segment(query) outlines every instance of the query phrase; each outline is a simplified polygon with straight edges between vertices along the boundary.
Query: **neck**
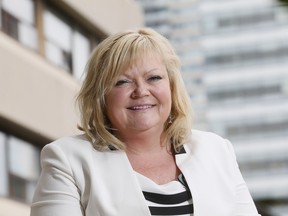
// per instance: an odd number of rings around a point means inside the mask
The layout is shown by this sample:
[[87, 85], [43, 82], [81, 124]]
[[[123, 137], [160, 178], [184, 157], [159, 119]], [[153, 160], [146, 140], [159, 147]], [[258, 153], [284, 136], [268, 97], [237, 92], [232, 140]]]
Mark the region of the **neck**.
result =
[[174, 152], [170, 145], [166, 142], [159, 142], [160, 138], [158, 140], [158, 144], [153, 137], [153, 139], [148, 139], [146, 135], [146, 139], [136, 141], [135, 143], [130, 140], [127, 143], [126, 153], [133, 170], [149, 178], [153, 181], [158, 184], [163, 184], [175, 180], [180, 173], [180, 171], [176, 164]]
[[132, 132], [125, 136], [119, 136], [120, 139], [125, 143], [127, 148], [126, 149], [127, 153], [142, 154], [148, 153], [151, 154], [163, 151], [168, 149], [170, 152], [170, 146], [164, 136], [163, 132], [160, 132], [152, 133], [148, 131], [147, 131], [135, 133]]
[[133, 143], [127, 144], [126, 152], [128, 155], [141, 156], [145, 157], [146, 156], [153, 157], [153, 156], [157, 157], [161, 155], [167, 154], [171, 154], [171, 150], [170, 146], [166, 143], [160, 144], [156, 144], [155, 140], [153, 145], [153, 143], [152, 143], [148, 145], [147, 143], [143, 143], [141, 146], [141, 143]]

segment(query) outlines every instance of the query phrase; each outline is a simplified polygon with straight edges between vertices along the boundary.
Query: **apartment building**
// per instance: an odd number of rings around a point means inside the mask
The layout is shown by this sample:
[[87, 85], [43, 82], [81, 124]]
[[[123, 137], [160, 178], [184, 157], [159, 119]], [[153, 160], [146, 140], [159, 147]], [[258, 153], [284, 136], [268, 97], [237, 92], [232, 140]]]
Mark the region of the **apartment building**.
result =
[[259, 208], [263, 208], [267, 215], [280, 216], [288, 215], [288, 75], [288, 8], [279, 1], [273, 0], [218, 0], [187, 0], [171, 1], [157, 0], [152, 2], [147, 0], [139, 0], [140, 5], [144, 8], [146, 24], [163, 33], [174, 45], [183, 63], [182, 71], [195, 111], [195, 127], [215, 132], [231, 140], [234, 146], [241, 170], [256, 203]]
[[143, 26], [143, 17], [141, 8], [134, 1], [124, 0], [89, 0], [85, 1], [71, 0], [0, 0], [0, 216], [28, 216], [30, 211], [29, 207], [40, 170], [39, 159], [40, 150], [47, 143], [60, 137], [80, 133], [77, 129], [78, 117], [76, 107], [74, 103], [75, 97], [80, 85], [86, 62], [93, 48], [102, 40], [109, 35], [121, 30]]

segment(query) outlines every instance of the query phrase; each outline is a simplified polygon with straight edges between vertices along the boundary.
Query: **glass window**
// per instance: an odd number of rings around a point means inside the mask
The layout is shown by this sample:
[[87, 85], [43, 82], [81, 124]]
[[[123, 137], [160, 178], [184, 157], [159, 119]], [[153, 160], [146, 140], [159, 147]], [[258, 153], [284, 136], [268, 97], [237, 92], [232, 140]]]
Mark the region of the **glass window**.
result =
[[238, 30], [242, 29], [260, 28], [264, 26], [269, 26], [274, 25], [280, 23], [287, 23], [287, 13], [282, 11], [281, 12], [281, 7], [261, 7], [257, 8], [244, 10], [232, 11], [222, 11], [212, 14], [207, 14], [205, 15], [201, 24], [203, 31], [207, 34], [218, 32], [226, 32]]
[[34, 23], [35, 18], [34, 15], [34, 2], [30, 0], [2, 0], [2, 6], [5, 11], [9, 13], [13, 16], [19, 20], [23, 21], [21, 22], [27, 23], [33, 25]]
[[[91, 50], [91, 44], [89, 38], [84, 34], [76, 29], [74, 25], [70, 23], [63, 17], [59, 13], [52, 11], [48, 8], [44, 13], [44, 19], [43, 26], [44, 24], [45, 46], [45, 54], [47, 59], [52, 63], [72, 73], [77, 79], [81, 79], [86, 63], [89, 57]], [[56, 33], [61, 32], [61, 35]]]
[[[9, 164], [8, 168], [9, 176], [9, 195], [15, 199], [19, 199], [19, 200], [27, 202], [31, 202], [32, 197], [37, 180], [40, 174], [39, 149], [28, 143], [15, 137], [10, 136], [7, 143], [8, 145], [8, 164]], [[18, 153], [21, 152], [21, 154]]]
[[6, 137], [4, 133], [0, 132], [0, 180], [1, 178], [0, 185], [0, 196], [4, 196], [8, 195], [8, 189], [7, 191], [8, 185], [7, 167], [6, 158]]
[[243, 137], [247, 138], [248, 137], [252, 138], [253, 137], [259, 137], [270, 136], [274, 135], [285, 134], [287, 135], [288, 129], [288, 119], [273, 119], [269, 121], [263, 121], [259, 120], [259, 122], [250, 122], [239, 124], [231, 125], [227, 125], [226, 130], [226, 136], [234, 139]]
[[72, 42], [71, 44], [72, 34], [72, 30], [70, 26], [59, 17], [55, 14], [50, 11], [46, 10], [45, 10], [44, 14], [44, 18], [43, 22], [44, 26], [44, 32], [46, 40], [47, 40], [59, 47], [61, 49], [66, 51], [67, 52], [71, 52]]
[[267, 62], [286, 59], [288, 56], [288, 46], [279, 41], [271, 43], [267, 42], [266, 44], [257, 44], [252, 47], [237, 48], [237, 47], [221, 52], [211, 52], [206, 52], [206, 64], [210, 66], [223, 66], [244, 65], [248, 65], [252, 63], [261, 62]]
[[273, 11], [260, 11], [256, 14], [255, 15], [255, 10], [254, 13], [250, 14], [245, 14], [235, 15], [228, 17], [220, 17], [218, 20], [218, 27], [223, 28], [231, 26], [254, 25], [260, 23], [269, 21], [274, 20], [275, 16]]
[[[57, 66], [73, 74], [76, 78], [80, 80], [84, 71], [86, 63], [91, 52], [91, 43], [90, 39], [92, 35], [91, 31], [86, 35], [85, 29], [80, 29], [67, 17], [62, 13], [58, 12], [57, 8], [45, 4], [46, 6], [43, 10], [43, 27], [44, 41], [40, 41], [44, 48], [44, 54], [48, 61]], [[35, 50], [38, 48], [38, 36], [36, 27], [35, 1], [31, 0], [3, 0], [0, 5], [0, 24], [2, 31], [9, 35], [13, 38], [17, 40], [22, 44]]]
[[[34, 1], [30, 0], [2, 0], [1, 22], [1, 26], [3, 31], [26, 46], [33, 49], [37, 49], [38, 38], [37, 33], [35, 26], [35, 8]], [[14, 6], [17, 5], [17, 7]]]
[[248, 86], [244, 86], [240, 88], [231, 88], [221, 89], [223, 88], [216, 89], [212, 89], [208, 91], [208, 97], [210, 102], [216, 102], [228, 100], [234, 100], [238, 98], [244, 99], [251, 98], [258, 98], [267, 96], [272, 95], [278, 95], [282, 94], [281, 89], [281, 85], [278, 83], [271, 83], [268, 85]]
[[8, 34], [13, 38], [17, 40], [18, 38], [19, 33], [18, 32], [18, 23], [17, 19], [13, 17], [13, 16], [8, 13], [4, 11], [2, 11], [2, 28], [4, 32]]
[[[72, 67], [71, 63], [72, 61], [71, 50], [72, 52], [72, 30], [70, 26], [54, 13], [50, 11], [46, 10], [44, 13], [43, 26], [44, 24], [44, 33], [46, 41], [45, 44], [45, 54], [47, 59], [52, 63], [56, 65], [61, 67], [66, 70], [71, 71]], [[61, 32], [61, 34], [58, 33]]]
[[[242, 173], [244, 177], [257, 176], [277, 175], [282, 174], [287, 174], [288, 172], [288, 160], [281, 157], [280, 157], [275, 160], [268, 161], [270, 160], [266, 158], [266, 161], [248, 162], [241, 163], [240, 166]], [[286, 153], [284, 148], [284, 150], [281, 149], [279, 153], [280, 154]]]
[[45, 50], [46, 58], [52, 63], [68, 71], [70, 71], [71, 67], [71, 63], [70, 65], [71, 59], [71, 54], [70, 52], [66, 52], [58, 46], [48, 41], [46, 41], [45, 44]]
[[37, 182], [37, 180], [40, 174], [40, 150], [31, 144], [20, 139], [6, 134], [0, 131], [0, 196], [9, 197], [18, 200], [22, 202], [31, 203]]
[[34, 27], [29, 25], [25, 25], [22, 23], [21, 22], [18, 26], [19, 32], [18, 38], [20, 42], [28, 47], [29, 47], [35, 50], [37, 49], [37, 44], [34, 42], [37, 41], [37, 32], [36, 32]]
[[[39, 164], [34, 162], [39, 160], [39, 153], [37, 148], [26, 142], [15, 137], [11, 136], [8, 140], [9, 154], [9, 169], [11, 173], [22, 178], [29, 180], [34, 180], [38, 178], [39, 174]], [[21, 154], [18, 153], [21, 152]]]
[[78, 31], [76, 31], [73, 35], [73, 48], [72, 63], [73, 73], [76, 78], [80, 80], [83, 78], [82, 75], [84, 71], [86, 63], [89, 57], [91, 51], [89, 39]]
[[14, 198], [14, 199], [21, 200], [25, 200], [26, 202], [26, 183], [25, 179], [23, 179], [17, 176], [10, 174], [9, 179], [9, 186], [10, 196]]

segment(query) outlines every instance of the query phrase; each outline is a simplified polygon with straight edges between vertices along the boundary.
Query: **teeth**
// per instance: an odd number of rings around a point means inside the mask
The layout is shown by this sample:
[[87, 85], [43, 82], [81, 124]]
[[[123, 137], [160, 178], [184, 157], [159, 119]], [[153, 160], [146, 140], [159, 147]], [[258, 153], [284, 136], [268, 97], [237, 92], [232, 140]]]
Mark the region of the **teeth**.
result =
[[147, 105], [143, 106], [139, 106], [131, 107], [132, 110], [137, 110], [150, 108], [153, 106], [151, 105]]

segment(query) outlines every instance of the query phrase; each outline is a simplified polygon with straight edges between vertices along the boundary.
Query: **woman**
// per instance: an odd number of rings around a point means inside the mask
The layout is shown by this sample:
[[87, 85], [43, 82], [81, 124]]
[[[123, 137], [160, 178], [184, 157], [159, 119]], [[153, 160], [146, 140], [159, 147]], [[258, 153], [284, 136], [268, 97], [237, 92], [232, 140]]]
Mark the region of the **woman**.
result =
[[144, 28], [137, 31], [125, 31], [109, 37], [100, 44], [91, 56], [87, 66], [87, 74], [78, 97], [82, 120], [81, 125], [84, 135], [63, 138], [45, 146], [41, 153], [42, 171], [31, 209], [31, 216], [56, 216], [60, 215], [79, 216], [138, 216], [161, 215], [230, 216], [235, 215], [254, 216], [258, 214], [252, 199], [238, 168], [232, 146], [228, 141], [212, 133], [191, 130], [190, 103], [181, 77], [179, 60], [168, 41], [162, 36], [150, 29]]

